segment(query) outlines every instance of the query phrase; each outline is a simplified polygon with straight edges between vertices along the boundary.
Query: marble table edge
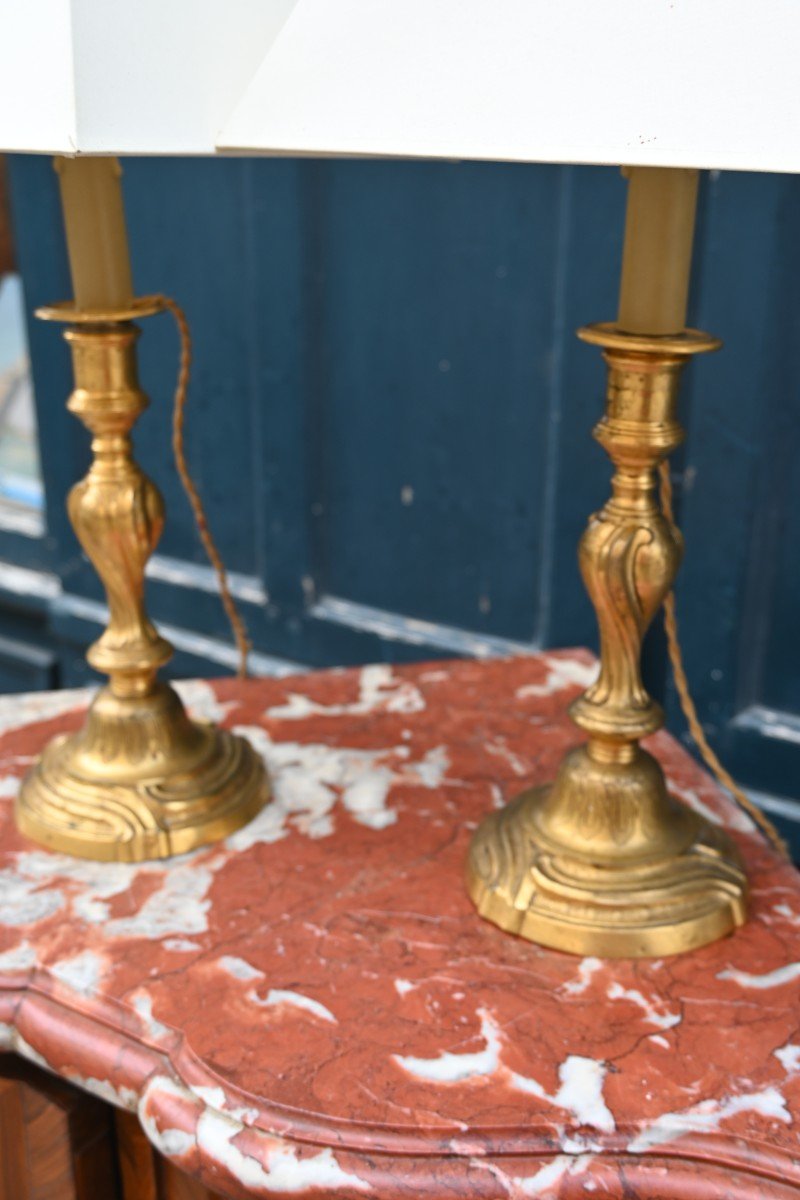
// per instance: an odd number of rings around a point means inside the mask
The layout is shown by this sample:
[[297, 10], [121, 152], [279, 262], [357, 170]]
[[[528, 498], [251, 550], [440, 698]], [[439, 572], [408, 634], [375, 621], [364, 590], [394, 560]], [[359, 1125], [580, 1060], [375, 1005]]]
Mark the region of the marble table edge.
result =
[[[502, 1194], [548, 1194], [526, 1186], [516, 1173], [523, 1164], [557, 1164], [560, 1176], [583, 1170], [590, 1160], [641, 1172], [669, 1170], [676, 1188], [685, 1170], [689, 1178], [730, 1172], [731, 1198], [761, 1196], [759, 1184], [771, 1184], [774, 1196], [800, 1195], [800, 1160], [758, 1139], [730, 1138], [719, 1132], [683, 1132], [677, 1125], [672, 1138], [635, 1152], [629, 1147], [642, 1128], [618, 1128], [610, 1135], [593, 1130], [554, 1142], [552, 1133], [528, 1128], [497, 1130], [496, 1136], [454, 1129], [442, 1145], [443, 1129], [426, 1131], [429, 1137], [344, 1121], [314, 1122], [308, 1115], [279, 1105], [271, 1107], [217, 1079], [186, 1047], [183, 1037], [175, 1030], [172, 1051], [69, 1005], [37, 987], [34, 972], [0, 982], [0, 1050], [13, 1053], [118, 1108], [134, 1113], [150, 1143], [184, 1172], [231, 1196], [328, 1192], [343, 1196], [373, 1193], [391, 1195], [386, 1178], [400, 1182], [411, 1161], [428, 1165], [414, 1175], [414, 1193], [440, 1198], [444, 1189], [459, 1194], [473, 1191], [466, 1179], [476, 1170], [490, 1171], [502, 1184]], [[127, 1084], [114, 1084], [114, 1075], [123, 1075]], [[196, 1082], [204, 1070], [208, 1083]]]

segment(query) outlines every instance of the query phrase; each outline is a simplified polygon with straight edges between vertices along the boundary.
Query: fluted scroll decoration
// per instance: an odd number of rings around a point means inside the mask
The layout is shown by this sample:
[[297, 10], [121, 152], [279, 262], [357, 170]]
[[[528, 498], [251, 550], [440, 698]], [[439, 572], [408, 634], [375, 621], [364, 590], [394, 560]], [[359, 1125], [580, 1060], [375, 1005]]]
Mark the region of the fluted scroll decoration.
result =
[[72, 488], [68, 500], [68, 512], [77, 536], [104, 585], [109, 605], [109, 625], [87, 655], [94, 668], [110, 674], [112, 690], [122, 695], [132, 687], [145, 691], [153, 682], [156, 670], [171, 658], [171, 646], [160, 637], [144, 611], [144, 569], [160, 538], [164, 522], [164, 505], [159, 491], [133, 460], [130, 434], [133, 424], [147, 406], [147, 399], [138, 386], [134, 348], [139, 331], [133, 324], [122, 323], [111, 332], [80, 328], [68, 330], [66, 336], [72, 350], [77, 378], [104, 379], [105, 388], [76, 388], [67, 406], [91, 430], [93, 461], [86, 477]]
[[600, 672], [597, 680], [571, 710], [575, 721], [592, 736], [613, 740], [647, 736], [661, 725], [661, 711], [647, 693], [641, 678], [641, 651], [644, 634], [673, 584], [682, 556], [682, 545], [661, 513], [655, 496], [657, 464], [682, 442], [683, 433], [675, 418], [680, 359], [664, 362], [611, 350], [606, 352], [609, 369], [607, 413], [595, 429], [595, 436], [613, 461], [612, 495], [600, 513], [593, 515], [579, 545], [579, 561], [582, 577], [597, 614], [600, 634]]

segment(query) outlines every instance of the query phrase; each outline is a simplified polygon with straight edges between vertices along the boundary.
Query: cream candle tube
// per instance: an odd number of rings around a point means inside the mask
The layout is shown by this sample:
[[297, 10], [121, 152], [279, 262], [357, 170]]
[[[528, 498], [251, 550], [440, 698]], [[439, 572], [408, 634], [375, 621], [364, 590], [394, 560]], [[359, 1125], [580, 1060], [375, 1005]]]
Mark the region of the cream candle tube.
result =
[[685, 169], [634, 167], [623, 169], [629, 181], [618, 319], [618, 327], [627, 333], [649, 335], [673, 335], [684, 331], [686, 320], [698, 184], [698, 171]]
[[134, 297], [121, 184], [121, 169], [117, 159], [110, 157], [60, 158], [54, 160], [59, 179], [75, 305], [82, 310], [113, 309], [128, 305]]

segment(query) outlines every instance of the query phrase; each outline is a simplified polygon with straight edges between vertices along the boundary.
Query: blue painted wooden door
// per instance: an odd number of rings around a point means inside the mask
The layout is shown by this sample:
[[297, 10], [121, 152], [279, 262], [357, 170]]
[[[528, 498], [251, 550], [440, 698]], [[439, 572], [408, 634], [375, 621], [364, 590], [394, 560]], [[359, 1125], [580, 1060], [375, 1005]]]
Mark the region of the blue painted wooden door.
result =
[[[602, 410], [604, 375], [597, 352], [575, 341], [575, 326], [615, 315], [625, 188], [617, 170], [493, 164], [142, 159], [125, 164], [125, 185], [137, 289], [170, 292], [186, 307], [197, 342], [187, 449], [255, 644], [257, 670], [596, 642], [594, 621], [577, 574], [575, 546], [588, 514], [608, 493], [609, 466], [589, 432]], [[674, 464], [679, 510], [688, 543], [677, 597], [689, 672], [704, 723], [735, 771], [791, 816], [800, 810], [799, 538], [800, 276], [800, 183], [792, 178], [725, 174], [703, 181], [691, 321], [725, 338], [724, 352], [690, 366], [682, 406], [690, 438]], [[88, 677], [81, 653], [102, 622], [101, 594], [63, 514], [64, 493], [87, 465], [87, 435], [64, 411], [70, 365], [56, 329], [31, 321], [30, 334], [47, 502], [47, 534], [38, 540], [0, 531], [0, 558], [29, 569], [29, 595], [0, 580], [7, 632], [42, 657], [39, 668], [19, 668], [20, 683], [78, 682]], [[178, 647], [174, 670], [216, 673], [233, 664], [225, 622], [172, 463], [168, 422], [178, 343], [166, 316], [144, 322], [140, 374], [154, 403], [135, 434], [139, 456], [166, 495], [170, 520], [148, 585], [152, 612]], [[47, 159], [17, 158], [12, 161], [14, 227], [29, 309], [70, 293], [53, 170]], [[648, 673], [676, 732], [682, 729], [657, 631], [648, 647]]]

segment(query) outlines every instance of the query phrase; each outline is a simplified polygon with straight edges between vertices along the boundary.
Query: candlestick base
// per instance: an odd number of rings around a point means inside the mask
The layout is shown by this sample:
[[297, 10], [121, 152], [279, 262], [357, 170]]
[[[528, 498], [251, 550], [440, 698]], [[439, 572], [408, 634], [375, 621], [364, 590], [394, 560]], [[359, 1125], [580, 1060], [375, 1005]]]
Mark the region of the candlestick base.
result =
[[227, 836], [251, 819], [270, 798], [264, 762], [243, 738], [190, 720], [173, 688], [157, 679], [157, 670], [169, 660], [173, 650], [149, 621], [144, 602], [145, 566], [159, 539], [165, 517], [161, 494], [133, 460], [130, 431], [148, 402], [138, 385], [135, 351], [138, 330], [131, 319], [161, 311], [160, 297], [144, 297], [115, 310], [80, 311], [73, 305], [59, 305], [38, 311], [41, 318], [68, 322], [66, 337], [72, 353], [76, 387], [67, 404], [92, 433], [93, 462], [87, 475], [69, 494], [68, 511], [77, 536], [104, 584], [109, 606], [109, 625], [86, 654], [90, 665], [111, 678], [93, 701], [83, 728], [71, 736], [54, 739], [23, 782], [15, 809], [19, 830], [52, 849], [98, 860], [139, 861], [182, 853]]
[[92, 703], [84, 728], [72, 735], [53, 739], [23, 783], [15, 816], [21, 832], [51, 849], [97, 860], [131, 862], [177, 855], [227, 836], [254, 817], [269, 797], [262, 760], [245, 740], [226, 731], [190, 721], [175, 690], [160, 682], [147, 697], [118, 697], [106, 686]]
[[[473, 835], [467, 870], [469, 894], [481, 915], [504, 930], [544, 946], [576, 954], [606, 957], [639, 957], [668, 955], [688, 951], [723, 937], [742, 924], [746, 916], [747, 882], [734, 846], [723, 832], [669, 797], [665, 814], [669, 822], [663, 831], [651, 830], [652, 848], [658, 856], [630, 861], [608, 859], [593, 861], [575, 855], [573, 848], [549, 837], [543, 828], [554, 786], [525, 791], [503, 809], [487, 818]], [[685, 846], [666, 854], [655, 833], [671, 833], [670, 825], [689, 835]]]

